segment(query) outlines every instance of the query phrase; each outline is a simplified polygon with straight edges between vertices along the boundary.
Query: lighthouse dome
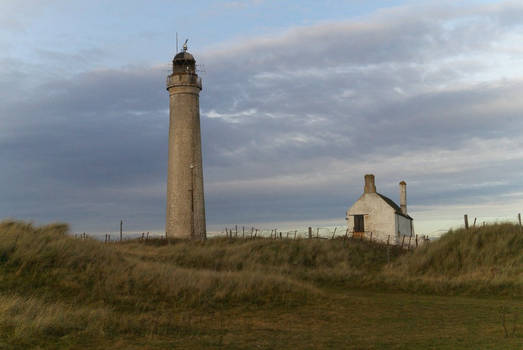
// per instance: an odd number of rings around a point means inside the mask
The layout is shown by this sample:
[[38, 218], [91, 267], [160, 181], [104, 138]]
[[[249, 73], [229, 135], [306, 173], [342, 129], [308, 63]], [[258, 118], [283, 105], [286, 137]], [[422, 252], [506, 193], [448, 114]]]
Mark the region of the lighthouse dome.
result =
[[195, 61], [194, 57], [188, 52], [186, 51], [182, 51], [175, 55], [174, 60], [175, 61]]
[[182, 51], [175, 55], [173, 62], [173, 73], [189, 73], [196, 74], [196, 62], [194, 58], [191, 54], [186, 51]]

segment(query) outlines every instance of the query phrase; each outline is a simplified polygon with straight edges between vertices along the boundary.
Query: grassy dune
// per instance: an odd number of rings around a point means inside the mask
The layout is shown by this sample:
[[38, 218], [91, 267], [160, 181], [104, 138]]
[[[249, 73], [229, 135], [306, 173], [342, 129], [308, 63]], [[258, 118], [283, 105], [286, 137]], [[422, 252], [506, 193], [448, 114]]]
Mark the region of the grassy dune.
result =
[[[69, 349], [110, 348], [122, 349], [167, 348], [226, 348], [239, 349], [262, 348], [467, 348], [516, 348], [523, 341], [519, 317], [523, 320], [523, 235], [514, 224], [495, 225], [469, 230], [450, 231], [439, 240], [412, 252], [358, 241], [332, 240], [233, 240], [218, 238], [205, 241], [140, 242], [132, 241], [116, 244], [106, 244], [93, 240], [77, 240], [68, 235], [68, 225], [60, 224], [38, 227], [23, 222], [5, 221], [0, 223], [0, 349], [57, 348]], [[432, 323], [439, 324], [438, 328], [425, 326]]]
[[384, 269], [383, 275], [398, 282], [403, 290], [423, 290], [448, 294], [509, 295], [523, 297], [523, 233], [518, 225], [503, 223], [474, 228], [468, 230], [462, 229], [446, 233], [438, 240], [398, 259]]

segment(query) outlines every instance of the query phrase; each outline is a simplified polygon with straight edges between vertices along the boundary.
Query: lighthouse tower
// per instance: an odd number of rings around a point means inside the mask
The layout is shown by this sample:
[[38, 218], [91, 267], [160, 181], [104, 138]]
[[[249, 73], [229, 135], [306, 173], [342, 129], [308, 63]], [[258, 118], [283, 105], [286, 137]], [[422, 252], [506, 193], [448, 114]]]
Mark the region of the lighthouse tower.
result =
[[187, 50], [187, 45], [185, 44], [182, 52], [176, 54], [173, 61], [173, 73], [167, 77], [167, 88], [170, 99], [170, 116], [168, 162], [167, 194], [166, 233], [167, 238], [189, 238], [204, 239], [206, 235], [201, 144], [199, 102], [199, 94], [202, 88], [201, 80], [196, 73], [196, 63], [194, 58]]

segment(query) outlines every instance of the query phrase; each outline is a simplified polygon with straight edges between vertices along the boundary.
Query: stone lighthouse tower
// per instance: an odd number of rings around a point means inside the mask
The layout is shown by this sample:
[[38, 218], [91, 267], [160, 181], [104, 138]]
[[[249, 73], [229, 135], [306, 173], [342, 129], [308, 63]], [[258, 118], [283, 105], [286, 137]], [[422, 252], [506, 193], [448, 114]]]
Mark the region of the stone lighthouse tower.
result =
[[166, 234], [168, 238], [189, 238], [204, 239], [206, 234], [201, 143], [199, 103], [199, 94], [202, 88], [201, 80], [196, 73], [196, 63], [194, 57], [188, 53], [186, 43], [182, 52], [177, 53], [173, 61], [173, 73], [167, 77], [167, 88], [170, 99], [170, 116], [168, 162], [167, 193]]

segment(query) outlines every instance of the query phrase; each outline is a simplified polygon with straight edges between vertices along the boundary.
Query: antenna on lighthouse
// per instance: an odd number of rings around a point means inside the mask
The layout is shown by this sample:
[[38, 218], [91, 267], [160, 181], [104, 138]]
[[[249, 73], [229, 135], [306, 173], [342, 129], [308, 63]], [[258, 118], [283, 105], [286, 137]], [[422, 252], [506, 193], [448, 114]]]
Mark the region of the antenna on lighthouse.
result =
[[189, 39], [186, 39], [184, 43], [183, 48], [184, 52], [186, 52], [188, 48], [187, 45], [187, 43]]

